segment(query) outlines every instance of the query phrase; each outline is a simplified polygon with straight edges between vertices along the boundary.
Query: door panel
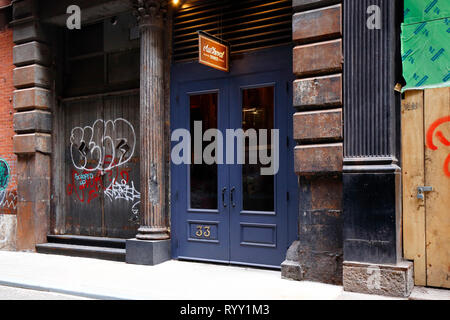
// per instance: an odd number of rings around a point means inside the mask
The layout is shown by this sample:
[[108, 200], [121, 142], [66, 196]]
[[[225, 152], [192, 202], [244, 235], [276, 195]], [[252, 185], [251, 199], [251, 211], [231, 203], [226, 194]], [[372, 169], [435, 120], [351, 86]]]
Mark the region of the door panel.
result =
[[[287, 187], [288, 171], [286, 163], [287, 145], [281, 142], [287, 139], [288, 104], [286, 81], [278, 71], [211, 81], [192, 81], [175, 88], [177, 94], [172, 125], [174, 129], [189, 128], [192, 136], [195, 132], [194, 121], [202, 121], [203, 125], [202, 131], [212, 128], [219, 128], [223, 135], [224, 146], [222, 152], [223, 164], [214, 165], [198, 164], [172, 166], [172, 189], [175, 194], [172, 204], [172, 226], [177, 244], [174, 249], [177, 258], [272, 267], [279, 268], [285, 256], [288, 238], [287, 225]], [[246, 160], [243, 164], [237, 161], [239, 150], [235, 139], [233, 154], [235, 158], [232, 164], [228, 162], [227, 129], [255, 129], [257, 134], [259, 129], [269, 129], [279, 129], [278, 145], [281, 156], [278, 160], [279, 170], [276, 175], [261, 175], [261, 168], [268, 165], [259, 165], [260, 153], [258, 148], [246, 146], [243, 150]], [[271, 130], [265, 142], [257, 144], [266, 152], [271, 148]], [[209, 145], [210, 141], [202, 144], [202, 151]], [[191, 153], [196, 148], [193, 140]], [[256, 139], [260, 141], [261, 136], [255, 134]], [[193, 154], [190, 159], [195, 162]]]
[[[176, 234], [178, 245], [178, 257], [191, 259], [224, 262], [229, 260], [228, 208], [226, 203], [227, 197], [228, 174], [225, 166], [220, 164], [214, 165], [201, 164], [203, 159], [195, 159], [194, 152], [196, 148], [194, 140], [197, 129], [193, 128], [195, 121], [202, 121], [202, 127], [199, 132], [216, 128], [222, 131], [228, 126], [228, 96], [224, 81], [202, 81], [187, 83], [180, 88], [179, 102], [175, 107], [177, 129], [182, 128], [190, 130], [192, 144], [190, 157], [192, 164], [184, 164], [172, 167], [173, 176], [176, 180], [173, 185], [176, 196], [176, 205], [171, 208], [176, 210], [177, 220], [172, 226], [177, 228]], [[201, 151], [208, 143], [203, 143], [197, 153], [201, 155]]]
[[450, 168], [450, 88], [425, 90], [425, 124], [426, 132], [425, 167], [425, 182], [427, 186], [432, 186], [434, 191], [427, 193], [425, 203], [426, 225], [427, 285], [435, 287], [439, 287], [450, 288]]
[[275, 212], [275, 199], [274, 195], [275, 185], [275, 175], [262, 175], [261, 170], [263, 166], [260, 161], [255, 161], [264, 150], [271, 150], [271, 137], [269, 134], [262, 145], [261, 137], [258, 133], [259, 130], [270, 130], [274, 129], [274, 123], [275, 85], [263, 85], [262, 87], [254, 88], [241, 88], [241, 109], [242, 123], [241, 128], [246, 132], [249, 130], [256, 130], [255, 135], [259, 146], [256, 148], [248, 143], [244, 146], [245, 150], [245, 163], [240, 168], [242, 176], [241, 184], [242, 200], [242, 211], [249, 212]]
[[[286, 86], [280, 73], [274, 72], [234, 78], [231, 85], [230, 116], [231, 127], [237, 129], [256, 129], [258, 148], [250, 147], [248, 140], [245, 144], [245, 163], [230, 166], [230, 190], [235, 190], [230, 209], [230, 250], [231, 262], [243, 264], [279, 267], [285, 256], [287, 247], [287, 200], [286, 196], [287, 188], [286, 156], [287, 150], [286, 143], [279, 143], [286, 140], [287, 98]], [[266, 153], [271, 149], [275, 142], [279, 147], [278, 172], [274, 175], [262, 175], [261, 169], [269, 165], [262, 165], [261, 152]], [[279, 130], [278, 142], [274, 141], [271, 132], [272, 128]], [[268, 129], [266, 138], [262, 139], [260, 129]], [[257, 164], [252, 164], [251, 158], [258, 158]]]
[[87, 100], [85, 99], [66, 102], [64, 107], [65, 129], [65, 168], [66, 190], [65, 209], [66, 233], [77, 235], [130, 238], [136, 234], [137, 226], [133, 219], [139, 212], [139, 123], [138, 119], [139, 103], [137, 94], [107, 97]]
[[[204, 163], [202, 157], [196, 159], [194, 154], [192, 154], [193, 163], [189, 169], [189, 208], [200, 210], [218, 210], [218, 169], [217, 164], [208, 164]], [[190, 151], [195, 152], [196, 145], [194, 139], [196, 130], [195, 123], [201, 122], [202, 126], [200, 131], [205, 132], [208, 130], [218, 128], [218, 98], [219, 92], [211, 92], [209, 93], [189, 94], [189, 115], [191, 138], [191, 145], [195, 148]], [[206, 147], [206, 143], [201, 143], [201, 150], [197, 150], [198, 154], [202, 155], [202, 151]]]
[[[449, 169], [450, 159], [450, 88], [406, 92], [402, 107], [402, 127], [403, 221], [404, 254], [406, 259], [414, 260], [415, 284], [450, 288], [450, 177]], [[430, 191], [418, 195], [418, 187], [433, 187]]]
[[402, 164], [403, 168], [402, 172], [403, 202], [403, 222], [404, 254], [405, 258], [414, 261], [414, 279], [416, 285], [425, 286], [426, 282], [425, 214], [425, 206], [417, 198], [417, 186], [425, 186], [424, 167], [424, 118], [423, 91], [410, 91], [405, 93], [406, 98], [402, 103]]
[[103, 191], [104, 201], [105, 223], [105, 235], [109, 237], [128, 238], [132, 238], [136, 235], [138, 218], [140, 207], [140, 173], [139, 113], [139, 99], [138, 95], [121, 96], [109, 97], [104, 99], [104, 119], [112, 120], [105, 122], [105, 135], [104, 145], [106, 158], [105, 163], [106, 170], [103, 177], [105, 190]]
[[97, 146], [102, 146], [101, 136], [104, 129], [103, 123], [94, 121], [103, 118], [102, 109], [102, 102], [98, 100], [80, 101], [66, 103], [65, 107], [65, 152], [66, 172], [65, 176], [67, 185], [66, 190], [66, 208], [65, 212], [66, 230], [68, 234], [84, 235], [89, 236], [102, 236], [103, 214], [103, 200], [99, 193], [102, 183], [101, 175], [92, 169], [99, 165], [101, 156], [101, 152]]

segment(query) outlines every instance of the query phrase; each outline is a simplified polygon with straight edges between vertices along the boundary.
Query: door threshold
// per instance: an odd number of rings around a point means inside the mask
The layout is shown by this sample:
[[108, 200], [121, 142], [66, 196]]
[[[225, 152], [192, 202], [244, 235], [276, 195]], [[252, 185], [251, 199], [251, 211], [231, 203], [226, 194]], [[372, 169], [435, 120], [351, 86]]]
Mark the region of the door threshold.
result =
[[215, 260], [200, 258], [186, 257], [180, 256], [177, 258], [173, 258], [174, 260], [190, 262], [197, 263], [216, 264], [217, 265], [227, 266], [244, 267], [248, 268], [266, 270], [281, 271], [281, 264], [280, 266], [276, 266], [260, 264], [256, 264], [240, 262], [221, 260]]

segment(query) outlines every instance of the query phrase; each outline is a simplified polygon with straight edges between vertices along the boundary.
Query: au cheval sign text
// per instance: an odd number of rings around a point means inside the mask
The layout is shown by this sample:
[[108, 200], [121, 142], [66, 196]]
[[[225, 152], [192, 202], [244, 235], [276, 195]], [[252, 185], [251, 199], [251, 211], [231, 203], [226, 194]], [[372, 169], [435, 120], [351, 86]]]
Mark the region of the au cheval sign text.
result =
[[220, 42], [219, 40], [203, 32], [199, 32], [199, 63], [203, 64], [219, 70], [229, 72], [229, 46]]

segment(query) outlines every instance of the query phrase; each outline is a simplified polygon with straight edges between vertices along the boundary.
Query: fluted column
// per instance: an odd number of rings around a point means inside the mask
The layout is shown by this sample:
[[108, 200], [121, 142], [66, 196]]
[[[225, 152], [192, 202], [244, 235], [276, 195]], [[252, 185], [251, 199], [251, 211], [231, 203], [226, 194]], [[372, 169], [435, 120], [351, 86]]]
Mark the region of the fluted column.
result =
[[165, 240], [170, 238], [168, 228], [168, 221], [164, 205], [165, 193], [164, 166], [165, 168], [164, 155], [164, 44], [163, 31], [167, 5], [167, 1], [139, 0], [135, 2], [135, 11], [139, 24], [141, 37], [140, 72], [140, 151], [141, 159], [140, 165], [141, 209], [141, 221], [136, 238], [140, 240]]
[[[399, 150], [398, 145], [400, 94], [394, 91], [395, 84], [402, 81], [398, 66], [401, 62], [399, 46], [399, 29], [402, 10], [402, 1], [380, 0], [346, 0], [344, 4], [344, 46], [345, 50], [344, 81], [344, 121], [345, 125], [344, 146], [344, 195], [343, 199], [344, 215], [344, 260], [368, 263], [395, 264], [401, 259], [401, 180], [400, 167], [398, 166]], [[367, 9], [374, 4], [380, 9], [381, 29], [367, 29]]]

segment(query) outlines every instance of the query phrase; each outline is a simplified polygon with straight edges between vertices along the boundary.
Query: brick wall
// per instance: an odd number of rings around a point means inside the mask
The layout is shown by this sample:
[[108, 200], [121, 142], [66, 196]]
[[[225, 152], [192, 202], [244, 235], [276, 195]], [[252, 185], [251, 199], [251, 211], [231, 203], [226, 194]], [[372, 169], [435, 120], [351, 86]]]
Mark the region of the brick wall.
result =
[[286, 261], [282, 264], [282, 276], [289, 278], [337, 284], [342, 284], [343, 242], [342, 192], [343, 140], [342, 109], [343, 105], [342, 84], [343, 57], [342, 36], [342, 0], [294, 0], [293, 33], [294, 48], [293, 53], [293, 72], [297, 78], [294, 82], [293, 103], [296, 112], [294, 116], [294, 138], [297, 143], [295, 150], [295, 170], [299, 178], [299, 228], [298, 240], [289, 247]]
[[[11, 29], [4, 27], [0, 29], [0, 125], [0, 157], [3, 167], [5, 161], [10, 170], [8, 182], [6, 189], [0, 190], [0, 250], [16, 250], [17, 202], [17, 158], [13, 151], [13, 138], [14, 134], [13, 125], [13, 116], [14, 112], [13, 105], [13, 58], [13, 33]], [[6, 173], [3, 169], [2, 174]]]
[[17, 201], [16, 197], [17, 193], [17, 176], [16, 169], [17, 157], [13, 152], [13, 138], [14, 134], [13, 125], [13, 92], [14, 88], [13, 83], [13, 33], [11, 29], [7, 28], [0, 31], [0, 158], [7, 162], [11, 171], [10, 177], [5, 197], [0, 207], [0, 214], [15, 214]]

